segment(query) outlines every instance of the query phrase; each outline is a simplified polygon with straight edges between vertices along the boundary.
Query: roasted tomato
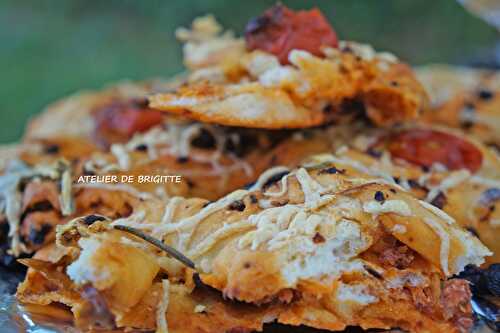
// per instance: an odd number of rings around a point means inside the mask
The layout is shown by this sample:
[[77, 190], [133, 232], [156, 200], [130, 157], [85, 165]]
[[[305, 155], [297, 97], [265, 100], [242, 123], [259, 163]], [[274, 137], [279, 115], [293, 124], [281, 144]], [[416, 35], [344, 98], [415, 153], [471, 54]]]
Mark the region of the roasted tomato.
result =
[[148, 108], [146, 100], [130, 100], [124, 102], [120, 101], [103, 106], [94, 112], [94, 117], [96, 121], [96, 133], [100, 142], [108, 145], [117, 142], [122, 142], [131, 138], [134, 133], [145, 131], [162, 122], [162, 112], [154, 110]]
[[319, 10], [315, 8], [308, 11], [299, 11], [295, 12], [282, 5], [277, 5], [265, 11], [263, 15], [253, 19], [246, 25], [245, 35], [247, 47], [251, 50], [258, 49], [271, 53], [277, 56], [282, 64], [288, 63], [288, 55], [291, 50], [296, 49], [305, 50], [317, 56], [322, 56], [320, 47], [325, 46], [337, 47], [338, 43], [336, 33]]
[[454, 170], [466, 168], [472, 172], [476, 171], [481, 167], [482, 161], [482, 154], [480, 150], [471, 143], [459, 137], [446, 133], [433, 130], [421, 129], [411, 130], [403, 131], [391, 137], [389, 144], [389, 150], [393, 157], [402, 159], [421, 166], [430, 167], [435, 163], [441, 163], [449, 169]]

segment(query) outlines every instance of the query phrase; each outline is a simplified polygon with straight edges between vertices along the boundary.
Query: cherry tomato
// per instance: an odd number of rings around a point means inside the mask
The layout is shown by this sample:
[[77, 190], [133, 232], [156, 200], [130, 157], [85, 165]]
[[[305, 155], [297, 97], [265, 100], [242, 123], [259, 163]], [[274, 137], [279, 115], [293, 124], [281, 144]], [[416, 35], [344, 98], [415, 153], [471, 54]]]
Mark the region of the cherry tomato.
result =
[[317, 8], [307, 11], [299, 11], [295, 12], [282, 5], [277, 5], [265, 11], [262, 16], [253, 19], [246, 25], [245, 35], [247, 47], [251, 50], [258, 49], [271, 53], [277, 56], [282, 64], [288, 64], [288, 53], [294, 49], [299, 49], [307, 51], [317, 56], [322, 56], [320, 47], [325, 46], [338, 47], [338, 40], [335, 32], [321, 12]]
[[459, 137], [446, 133], [433, 130], [421, 129], [404, 131], [392, 136], [388, 147], [393, 157], [402, 159], [421, 166], [430, 167], [435, 163], [441, 163], [449, 169], [454, 170], [465, 168], [472, 172], [478, 171], [482, 164], [482, 153], [475, 145]]
[[123, 141], [132, 137], [134, 133], [145, 131], [154, 126], [162, 122], [162, 112], [147, 108], [147, 104], [140, 101], [132, 100], [125, 102], [117, 102], [106, 106], [96, 111], [94, 115], [96, 122], [96, 131], [100, 136], [110, 143]]

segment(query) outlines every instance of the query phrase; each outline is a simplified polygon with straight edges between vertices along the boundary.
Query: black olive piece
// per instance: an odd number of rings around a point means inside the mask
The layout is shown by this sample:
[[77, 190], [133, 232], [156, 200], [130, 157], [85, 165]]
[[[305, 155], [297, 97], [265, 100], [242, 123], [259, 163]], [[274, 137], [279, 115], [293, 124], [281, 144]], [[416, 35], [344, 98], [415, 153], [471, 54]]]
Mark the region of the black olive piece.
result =
[[207, 130], [203, 128], [202, 128], [197, 136], [191, 141], [191, 145], [194, 147], [202, 149], [214, 149], [216, 146], [216, 141], [213, 135]]
[[464, 104], [464, 110], [462, 111], [467, 112], [474, 112], [475, 110], [475, 105], [472, 103], [468, 102]]
[[257, 197], [253, 194], [250, 194], [249, 199], [250, 197], [250, 201], [252, 204], [256, 204], [258, 201]]
[[258, 138], [250, 133], [243, 132], [238, 134], [239, 136], [239, 140], [234, 140], [229, 137], [229, 139], [225, 141], [224, 147], [224, 151], [235, 154], [237, 157], [241, 158], [254, 149], [254, 148], [259, 146]]
[[479, 234], [478, 234], [476, 229], [472, 227], [466, 227], [467, 232], [468, 231], [474, 236], [478, 238], [479, 238]]
[[137, 151], [139, 151], [143, 152], [148, 150], [148, 146], [144, 144], [139, 144], [139, 145], [135, 147], [136, 152]]
[[44, 152], [47, 154], [55, 154], [59, 153], [60, 149], [60, 147], [56, 144], [49, 144], [44, 147]]
[[382, 279], [384, 277], [381, 274], [371, 267], [366, 265], [364, 267], [367, 272], [373, 276], [378, 279]]
[[189, 189], [192, 189], [195, 185], [195, 184], [192, 180], [188, 179], [186, 179], [186, 182]]
[[479, 98], [483, 100], [489, 100], [493, 98], [494, 94], [492, 91], [486, 90], [482, 89], [484, 90], [480, 90], [477, 95], [478, 95]]
[[408, 182], [409, 186], [414, 189], [421, 189], [426, 190], [426, 188], [425, 187], [420, 185], [417, 181], [413, 179], [409, 179]]
[[323, 112], [327, 114], [332, 113], [334, 110], [333, 106], [331, 104], [327, 104], [323, 109]]
[[340, 107], [340, 112], [343, 114], [365, 114], [366, 109], [364, 103], [359, 99], [345, 99], [341, 102]]
[[480, 197], [479, 202], [482, 206], [486, 206], [490, 204], [495, 202], [500, 199], [500, 189], [498, 188], [489, 188], [482, 193]]
[[29, 234], [28, 238], [31, 243], [36, 245], [40, 245], [44, 243], [46, 235], [52, 230], [52, 226], [47, 224], [43, 224], [41, 228], [38, 230], [32, 227]]
[[421, 167], [422, 171], [426, 173], [430, 171], [430, 167], [424, 165], [422, 166]]
[[231, 210], [233, 210], [240, 211], [240, 212], [245, 210], [246, 206], [242, 200], [237, 200], [233, 202], [227, 207]]
[[289, 174], [289, 171], [283, 171], [272, 176], [267, 180], [263, 186], [263, 188], [266, 188], [279, 181], [286, 175]]
[[376, 191], [374, 195], [374, 199], [379, 202], [381, 202], [385, 201], [385, 197], [384, 193], [380, 191]]
[[45, 201], [36, 202], [31, 205], [25, 209], [21, 216], [21, 222], [28, 215], [33, 212], [44, 212], [52, 210], [54, 208], [52, 204], [47, 200], [43, 200]]
[[188, 162], [189, 160], [189, 158], [185, 156], [182, 156], [177, 158], [177, 162], [182, 164]]
[[85, 224], [90, 226], [91, 225], [95, 222], [98, 221], [102, 221], [106, 219], [104, 216], [98, 215], [89, 215], [85, 217], [84, 216], [83, 221]]
[[138, 108], [142, 109], [144, 108], [148, 108], [149, 104], [149, 102], [147, 98], [141, 98], [137, 97], [139, 98], [133, 98], [135, 99], [131, 100], [131, 104]]
[[375, 158], [380, 158], [382, 156], [382, 152], [379, 151], [373, 148], [370, 148], [365, 152], [369, 155]]
[[460, 124], [461, 128], [466, 130], [471, 128], [475, 125], [474, 124], [473, 122], [468, 120], [464, 120], [463, 122], [462, 120]]
[[335, 174], [339, 173], [340, 174], [344, 174], [345, 172], [346, 171], [342, 169], [338, 169], [335, 167], [330, 167], [328, 168], [323, 169], [318, 173], [321, 174]]
[[431, 204], [440, 209], [442, 209], [446, 203], [447, 201], [446, 197], [443, 192], [440, 191], [438, 195], [431, 201]]

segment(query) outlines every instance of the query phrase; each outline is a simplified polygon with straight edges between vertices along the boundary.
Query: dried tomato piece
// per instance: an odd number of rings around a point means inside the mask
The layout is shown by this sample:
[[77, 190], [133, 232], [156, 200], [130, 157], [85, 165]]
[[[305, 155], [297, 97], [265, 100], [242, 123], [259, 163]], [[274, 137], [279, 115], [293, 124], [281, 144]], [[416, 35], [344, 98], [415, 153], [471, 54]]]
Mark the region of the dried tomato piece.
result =
[[435, 163], [441, 163], [449, 169], [454, 170], [466, 168], [472, 172], [476, 171], [481, 167], [483, 158], [480, 150], [473, 144], [459, 137], [446, 133], [433, 130], [421, 129], [411, 130], [403, 131], [391, 137], [388, 148], [393, 157], [402, 159], [415, 164], [426, 167], [430, 167]]
[[338, 40], [335, 32], [321, 12], [317, 8], [307, 11], [293, 11], [282, 5], [278, 4], [264, 12], [263, 15], [253, 19], [246, 25], [245, 36], [247, 48], [251, 50], [258, 49], [271, 53], [277, 56], [282, 64], [288, 64], [288, 53], [294, 49], [299, 49], [307, 51], [317, 56], [322, 56], [320, 48], [324, 46], [338, 47]]
[[96, 121], [96, 131], [99, 139], [104, 140], [107, 145], [117, 142], [123, 142], [130, 138], [137, 132], [142, 132], [162, 122], [162, 112], [155, 110], [149, 109], [147, 105], [147, 101], [137, 100], [124, 101], [116, 102], [105, 106], [94, 112], [94, 118]]

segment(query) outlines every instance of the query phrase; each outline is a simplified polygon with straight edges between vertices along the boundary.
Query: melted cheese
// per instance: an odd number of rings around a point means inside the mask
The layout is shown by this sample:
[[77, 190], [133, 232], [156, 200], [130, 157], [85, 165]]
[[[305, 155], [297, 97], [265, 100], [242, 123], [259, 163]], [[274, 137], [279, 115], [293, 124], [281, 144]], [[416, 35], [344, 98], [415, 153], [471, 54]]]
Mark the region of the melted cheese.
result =
[[80, 254], [77, 260], [73, 262], [66, 268], [66, 272], [70, 279], [78, 285], [83, 285], [87, 283], [91, 283], [97, 285], [105, 281], [110, 280], [110, 275], [111, 273], [102, 266], [98, 269], [94, 262], [94, 256], [101, 246], [105, 246], [96, 238], [82, 238], [77, 242], [81, 250]]
[[473, 237], [467, 232], [462, 229], [458, 228], [453, 228], [451, 231], [453, 236], [457, 238], [463, 246], [464, 252], [460, 256], [456, 258], [454, 267], [451, 268], [455, 274], [461, 272], [466, 266], [470, 264], [474, 265], [479, 266], [485, 262], [484, 257], [493, 255], [493, 253], [480, 243], [480, 241]]
[[387, 288], [392, 289], [399, 289], [403, 288], [407, 286], [413, 287], [417, 287], [422, 286], [428, 283], [427, 279], [425, 277], [418, 273], [410, 271], [405, 271], [392, 278], [385, 279], [384, 283]]
[[274, 55], [263, 52], [255, 51], [248, 55], [244, 60], [243, 58], [243, 64], [245, 68], [249, 73], [251, 75], [256, 78], [262, 75], [272, 69], [281, 67], [281, 66], [278, 60]]
[[353, 302], [362, 305], [366, 305], [377, 302], [378, 298], [375, 296], [370, 294], [365, 285], [359, 284], [350, 285], [344, 283], [340, 283], [336, 291], [336, 295], [337, 301], [341, 303], [348, 302]]
[[286, 252], [287, 260], [287, 264], [282, 268], [282, 273], [288, 284], [292, 286], [302, 279], [307, 279], [327, 277], [329, 281], [330, 279], [340, 277], [344, 272], [364, 271], [364, 266], [362, 261], [357, 259], [353, 259], [357, 254], [367, 247], [368, 241], [363, 235], [357, 223], [345, 220], [340, 220], [336, 225], [335, 232], [324, 242], [319, 244], [314, 244], [310, 237], [302, 237], [295, 240]]
[[412, 212], [410, 208], [407, 203], [401, 200], [388, 200], [381, 202], [374, 200], [363, 203], [363, 211], [371, 214], [376, 215], [387, 213], [394, 213], [403, 216], [411, 216]]
[[197, 304], [194, 309], [194, 312], [197, 313], [202, 313], [206, 311], [206, 306], [202, 304]]
[[394, 233], [402, 234], [407, 232], [407, 228], [403, 225], [399, 224], [397, 224], [393, 226], [392, 231]]

